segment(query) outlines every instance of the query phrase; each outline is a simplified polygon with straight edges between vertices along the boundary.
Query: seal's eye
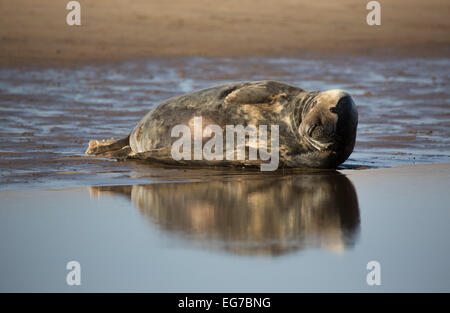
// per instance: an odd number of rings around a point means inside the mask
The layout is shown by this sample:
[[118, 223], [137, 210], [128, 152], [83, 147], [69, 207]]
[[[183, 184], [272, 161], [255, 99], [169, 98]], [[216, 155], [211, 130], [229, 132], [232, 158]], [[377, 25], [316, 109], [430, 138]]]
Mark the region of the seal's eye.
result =
[[339, 114], [337, 113], [339, 113], [339, 109], [337, 107], [333, 107], [329, 109], [331, 110], [330, 111], [333, 113]]

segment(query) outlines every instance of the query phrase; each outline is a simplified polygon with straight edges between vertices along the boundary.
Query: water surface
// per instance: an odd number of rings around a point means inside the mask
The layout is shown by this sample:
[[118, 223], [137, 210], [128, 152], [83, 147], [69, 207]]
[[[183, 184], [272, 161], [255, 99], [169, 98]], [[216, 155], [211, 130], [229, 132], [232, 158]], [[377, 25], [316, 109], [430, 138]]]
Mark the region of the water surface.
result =
[[354, 152], [342, 167], [386, 167], [410, 164], [450, 162], [450, 98], [449, 83], [450, 63], [448, 59], [429, 59], [345, 57], [260, 58], [212, 59], [205, 58], [153, 59], [114, 64], [65, 68], [32, 68], [0, 69], [0, 181], [2, 189], [39, 188], [99, 184], [133, 184], [152, 181], [151, 175], [141, 176], [143, 169], [138, 165], [85, 157], [84, 152], [90, 139], [116, 138], [125, 137], [151, 108], [169, 97], [218, 84], [233, 81], [270, 79], [287, 82], [309, 90], [344, 89], [353, 95], [359, 111], [359, 122], [357, 142]]
[[[449, 208], [450, 164], [358, 171], [303, 173], [263, 177], [251, 175], [204, 178], [195, 182], [163, 183], [65, 189], [61, 190], [0, 191], [2, 202], [0, 213], [0, 291], [136, 291], [171, 292], [258, 292], [349, 291], [450, 291]], [[81, 263], [81, 286], [67, 286], [66, 281], [66, 263], [73, 260]], [[374, 260], [381, 264], [381, 286], [370, 286], [366, 284], [367, 263]]]

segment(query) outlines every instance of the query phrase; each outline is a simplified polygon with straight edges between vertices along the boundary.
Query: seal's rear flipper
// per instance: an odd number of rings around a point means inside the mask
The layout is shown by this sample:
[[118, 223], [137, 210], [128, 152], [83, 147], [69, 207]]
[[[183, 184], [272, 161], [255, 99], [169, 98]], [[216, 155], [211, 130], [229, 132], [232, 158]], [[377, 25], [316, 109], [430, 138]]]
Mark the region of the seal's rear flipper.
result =
[[129, 135], [125, 138], [117, 140], [113, 138], [105, 140], [97, 141], [99, 140], [90, 140], [88, 148], [85, 153], [89, 155], [93, 155], [106, 157], [119, 158], [124, 158], [128, 156], [132, 151], [129, 145]]

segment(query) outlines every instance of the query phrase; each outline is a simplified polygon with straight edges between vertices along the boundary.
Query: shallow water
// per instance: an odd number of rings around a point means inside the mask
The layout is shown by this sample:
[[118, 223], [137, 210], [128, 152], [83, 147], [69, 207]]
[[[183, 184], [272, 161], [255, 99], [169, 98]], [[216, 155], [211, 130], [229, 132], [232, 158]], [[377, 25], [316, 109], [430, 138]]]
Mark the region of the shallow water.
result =
[[449, 83], [450, 59], [400, 59], [352, 57], [304, 58], [293, 59], [255, 58], [221, 59], [193, 58], [173, 59], [154, 59], [111, 65], [85, 66], [69, 68], [32, 68], [0, 69], [0, 183], [2, 189], [42, 188], [84, 185], [129, 184], [154, 181], [153, 171], [140, 164], [124, 163], [85, 157], [84, 152], [89, 140], [126, 136], [145, 113], [155, 105], [171, 96], [229, 81], [270, 79], [288, 82], [309, 90], [321, 90], [335, 88], [345, 89], [353, 95], [359, 111], [359, 122], [357, 142], [354, 152], [342, 167], [386, 167], [409, 164], [450, 162], [450, 97]]
[[[255, 174], [214, 177], [204, 176], [195, 182], [189, 182], [72, 188], [59, 190], [1, 191], [0, 246], [2, 250], [0, 261], [0, 291], [141, 291], [164, 292], [217, 292], [388, 291], [450, 291], [449, 208], [450, 164], [358, 171], [344, 170], [344, 175], [334, 171], [273, 175], [262, 178]], [[81, 286], [67, 286], [66, 281], [66, 264], [74, 259], [81, 264]], [[381, 286], [368, 286], [366, 264], [371, 261], [378, 261], [381, 267]]]

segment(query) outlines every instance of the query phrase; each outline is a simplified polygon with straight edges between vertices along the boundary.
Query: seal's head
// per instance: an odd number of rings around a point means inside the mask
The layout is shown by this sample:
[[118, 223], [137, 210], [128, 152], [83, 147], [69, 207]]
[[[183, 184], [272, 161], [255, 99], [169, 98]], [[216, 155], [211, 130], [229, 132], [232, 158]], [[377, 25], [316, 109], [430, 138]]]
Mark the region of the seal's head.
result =
[[305, 144], [315, 151], [330, 151], [334, 156], [328, 165], [338, 165], [345, 161], [352, 152], [355, 144], [358, 115], [355, 105], [350, 95], [346, 91], [334, 89], [322, 92], [313, 92], [307, 95], [304, 100], [299, 128], [300, 135], [304, 138]]

